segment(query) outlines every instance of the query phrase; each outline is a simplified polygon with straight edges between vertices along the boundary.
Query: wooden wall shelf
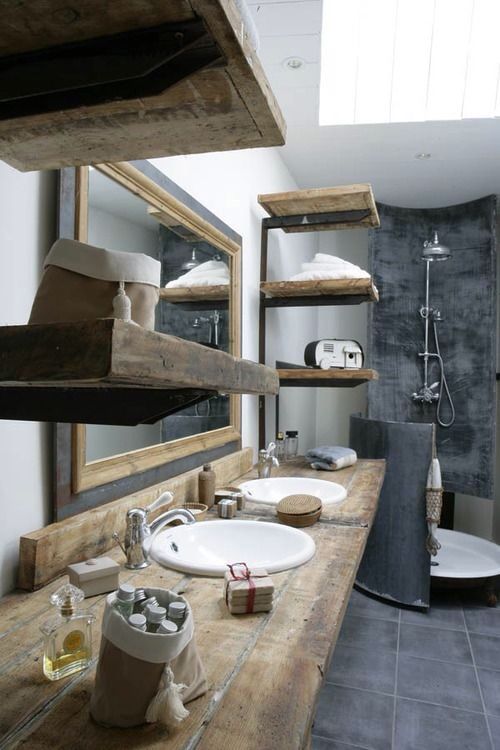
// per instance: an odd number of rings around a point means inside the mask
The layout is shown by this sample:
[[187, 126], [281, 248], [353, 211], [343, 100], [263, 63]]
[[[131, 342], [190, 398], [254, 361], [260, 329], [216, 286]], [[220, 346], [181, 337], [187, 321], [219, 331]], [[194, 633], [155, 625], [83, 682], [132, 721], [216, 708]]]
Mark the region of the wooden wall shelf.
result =
[[300, 232], [323, 231], [369, 227], [375, 228], [381, 226], [371, 186], [367, 184], [354, 184], [339, 187], [314, 189], [259, 195], [258, 201], [272, 218], [265, 220], [267, 228], [280, 228], [287, 232]]
[[263, 301], [264, 306], [269, 307], [292, 306], [342, 305], [359, 304], [363, 302], [378, 301], [379, 297], [377, 290], [371, 279], [334, 279], [322, 280], [261, 282], [260, 289], [267, 296]]
[[[154, 421], [191, 403], [210, 397], [214, 392], [262, 394], [276, 394], [280, 386], [275, 370], [190, 341], [144, 329], [137, 325], [110, 318], [83, 322], [24, 326], [9, 326], [0, 328], [0, 418], [68, 422], [99, 422], [99, 407], [111, 402], [104, 415], [104, 422], [108, 424], [134, 424]], [[83, 406], [86, 402], [88, 413], [87, 417]], [[55, 412], [51, 416], [51, 402]]]
[[38, 3], [9, 3], [2, 9], [0, 74], [4, 95], [0, 104], [0, 159], [21, 170], [48, 169], [174, 155], [284, 144], [285, 123], [259, 61], [236, 0], [129, 0], [125, 3], [107, 3], [91, 0], [78, 4], [78, 10], [63, 8], [54, 0]]
[[199, 286], [184, 288], [164, 288], [160, 289], [160, 300], [179, 305], [184, 308], [201, 310], [208, 309], [228, 309], [230, 284], [226, 285]]
[[295, 368], [291, 369], [278, 369], [280, 387], [355, 387], [369, 381], [378, 380], [378, 371], [371, 369], [332, 369], [326, 370], [311, 368]]

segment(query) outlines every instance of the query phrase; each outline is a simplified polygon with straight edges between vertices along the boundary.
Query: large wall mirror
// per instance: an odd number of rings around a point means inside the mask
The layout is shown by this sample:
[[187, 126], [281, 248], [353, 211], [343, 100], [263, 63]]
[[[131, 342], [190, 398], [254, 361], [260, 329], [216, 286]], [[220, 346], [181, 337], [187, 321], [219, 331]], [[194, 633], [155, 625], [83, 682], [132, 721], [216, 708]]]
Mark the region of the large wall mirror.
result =
[[[240, 289], [241, 239], [236, 233], [147, 162], [132, 162], [62, 170], [60, 175], [59, 235], [113, 250], [146, 253], [161, 262], [161, 288], [155, 323], [156, 330], [240, 355]], [[152, 425], [147, 424], [130, 427], [98, 425], [58, 425], [56, 431], [55, 519], [60, 519], [166, 479], [240, 447], [240, 396], [219, 394], [167, 417]]]

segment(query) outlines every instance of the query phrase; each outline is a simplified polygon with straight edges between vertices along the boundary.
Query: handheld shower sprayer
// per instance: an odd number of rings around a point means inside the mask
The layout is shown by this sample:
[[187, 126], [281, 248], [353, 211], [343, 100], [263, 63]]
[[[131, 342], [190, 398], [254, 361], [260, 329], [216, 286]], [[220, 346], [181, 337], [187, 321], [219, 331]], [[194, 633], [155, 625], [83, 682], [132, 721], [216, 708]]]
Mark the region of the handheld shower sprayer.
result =
[[[424, 352], [419, 352], [418, 356], [424, 359], [424, 382], [420, 390], [412, 394], [413, 400], [423, 405], [437, 402], [436, 419], [440, 426], [446, 428], [451, 426], [455, 420], [455, 411], [453, 402], [446, 379], [443, 359], [441, 355], [436, 323], [443, 321], [440, 309], [430, 307], [430, 262], [448, 260], [451, 256], [451, 252], [448, 247], [440, 243], [437, 232], [434, 232], [433, 240], [424, 242], [423, 247], [422, 260], [426, 261], [426, 294], [425, 305], [421, 306], [419, 313], [424, 322], [425, 328]], [[428, 384], [429, 370], [429, 361], [437, 360], [440, 370], [439, 380], [430, 385]], [[443, 390], [446, 394], [450, 411], [450, 418], [446, 422], [441, 415], [441, 411], [443, 396]], [[429, 352], [429, 322], [432, 326], [435, 346], [435, 352]]]

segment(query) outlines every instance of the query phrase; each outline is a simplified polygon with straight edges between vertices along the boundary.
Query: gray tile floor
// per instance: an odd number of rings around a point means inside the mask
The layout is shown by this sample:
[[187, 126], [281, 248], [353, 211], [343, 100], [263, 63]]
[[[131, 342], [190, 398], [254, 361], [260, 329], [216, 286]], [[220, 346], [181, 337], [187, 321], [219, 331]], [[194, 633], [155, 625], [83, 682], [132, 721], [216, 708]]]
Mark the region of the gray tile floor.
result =
[[434, 594], [429, 613], [400, 610], [353, 591], [325, 684], [321, 692], [313, 728], [312, 750], [500, 750], [500, 609], [487, 608], [475, 595]]

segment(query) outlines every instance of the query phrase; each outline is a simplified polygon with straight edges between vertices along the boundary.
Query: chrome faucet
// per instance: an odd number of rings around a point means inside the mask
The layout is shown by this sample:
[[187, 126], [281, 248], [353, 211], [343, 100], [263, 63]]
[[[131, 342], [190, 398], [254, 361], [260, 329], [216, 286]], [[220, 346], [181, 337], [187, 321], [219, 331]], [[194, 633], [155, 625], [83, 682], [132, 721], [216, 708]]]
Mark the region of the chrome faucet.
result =
[[262, 449], [259, 451], [258, 466], [257, 465], [259, 478], [270, 478], [273, 467], [279, 467], [279, 460], [273, 455], [277, 445], [273, 442], [270, 442], [267, 449]]
[[173, 493], [165, 492], [150, 505], [145, 508], [134, 508], [127, 511], [125, 539], [122, 545], [118, 532], [114, 532], [112, 536], [119, 544], [127, 559], [125, 567], [132, 569], [141, 569], [150, 565], [149, 553], [155, 536], [163, 529], [165, 525], [175, 520], [179, 520], [183, 523], [188, 524], [194, 523], [196, 519], [189, 510], [182, 508], [173, 508], [163, 513], [150, 523], [147, 522], [147, 515], [160, 506], [173, 501]]

